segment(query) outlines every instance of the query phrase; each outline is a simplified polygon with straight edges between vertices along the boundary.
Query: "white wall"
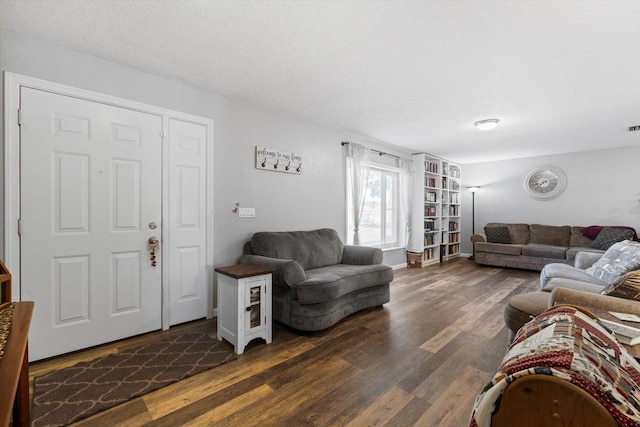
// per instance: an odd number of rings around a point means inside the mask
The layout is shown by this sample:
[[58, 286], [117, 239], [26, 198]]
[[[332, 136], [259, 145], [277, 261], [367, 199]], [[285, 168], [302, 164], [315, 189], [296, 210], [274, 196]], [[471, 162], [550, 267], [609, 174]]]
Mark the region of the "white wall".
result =
[[[0, 70], [12, 72], [162, 107], [214, 119], [215, 193], [215, 266], [233, 264], [241, 254], [242, 246], [255, 231], [305, 230], [323, 227], [335, 228], [344, 240], [346, 232], [344, 168], [342, 141], [349, 140], [398, 155], [409, 156], [405, 152], [345, 133], [325, 128], [252, 105], [236, 101], [171, 80], [142, 72], [84, 54], [68, 50], [9, 32], [0, 29]], [[254, 169], [254, 151], [256, 145], [299, 153], [303, 156], [303, 171], [300, 176]], [[255, 207], [257, 218], [240, 220], [232, 212], [236, 201], [243, 207]], [[405, 263], [404, 251], [385, 252], [384, 262], [390, 265]], [[4, 219], [0, 218], [2, 229]]]
[[[475, 233], [483, 233], [483, 227], [488, 221], [534, 223], [552, 225], [624, 225], [633, 227], [640, 232], [640, 168], [638, 164], [640, 157], [640, 148], [620, 148], [578, 153], [462, 165], [463, 186], [478, 185], [482, 187], [475, 197]], [[523, 183], [524, 177], [535, 166], [551, 164], [562, 168], [567, 175], [568, 181], [565, 191], [555, 199], [544, 201], [534, 200], [525, 193]], [[471, 221], [471, 193], [463, 191], [463, 242], [461, 251], [471, 253], [470, 237], [472, 228]]]

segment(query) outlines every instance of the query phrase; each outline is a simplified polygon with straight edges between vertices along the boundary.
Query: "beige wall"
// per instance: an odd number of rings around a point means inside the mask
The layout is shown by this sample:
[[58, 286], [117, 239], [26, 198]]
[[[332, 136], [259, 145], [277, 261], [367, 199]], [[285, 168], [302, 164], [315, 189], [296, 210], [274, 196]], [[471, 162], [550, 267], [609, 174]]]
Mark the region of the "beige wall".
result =
[[[131, 69], [114, 63], [0, 30], [0, 69], [29, 76], [214, 119], [215, 193], [215, 247], [214, 266], [233, 264], [240, 255], [243, 243], [256, 231], [303, 230], [324, 227], [335, 228], [344, 240], [346, 229], [343, 149], [339, 143], [344, 140], [358, 142], [396, 154], [409, 155], [401, 150], [383, 146], [375, 142], [273, 112], [265, 108], [236, 101], [171, 80]], [[304, 157], [303, 174], [295, 175], [258, 170], [254, 169], [254, 151], [256, 145], [299, 153]], [[256, 209], [256, 218], [239, 220], [232, 212], [235, 203]], [[404, 262], [404, 251], [385, 252], [385, 264], [396, 265]]]
[[[476, 185], [483, 186], [475, 196], [476, 232], [481, 232], [485, 224], [492, 221], [534, 223], [553, 225], [630, 225], [640, 232], [640, 169], [637, 165], [640, 158], [640, 148], [621, 148], [550, 156], [535, 157], [505, 161], [479, 163], [463, 165], [464, 186]], [[554, 165], [563, 169], [567, 175], [568, 181], [565, 191], [555, 199], [544, 201], [534, 200], [525, 193], [523, 183], [525, 175], [534, 167], [548, 164]], [[471, 194], [467, 190], [463, 194], [463, 252], [471, 253], [469, 239], [471, 232]]]

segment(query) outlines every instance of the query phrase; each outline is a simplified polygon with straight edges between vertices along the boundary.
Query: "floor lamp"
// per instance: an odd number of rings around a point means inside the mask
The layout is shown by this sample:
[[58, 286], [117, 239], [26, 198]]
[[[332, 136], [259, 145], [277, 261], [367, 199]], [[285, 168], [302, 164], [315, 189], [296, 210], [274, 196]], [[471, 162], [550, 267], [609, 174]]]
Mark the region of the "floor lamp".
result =
[[[476, 234], [475, 233], [475, 193], [481, 188], [478, 186], [471, 186], [466, 188], [471, 192], [472, 196], [472, 235]], [[473, 248], [472, 254], [468, 259], [468, 260], [473, 261], [475, 261], [475, 243], [472, 242], [472, 250]]]

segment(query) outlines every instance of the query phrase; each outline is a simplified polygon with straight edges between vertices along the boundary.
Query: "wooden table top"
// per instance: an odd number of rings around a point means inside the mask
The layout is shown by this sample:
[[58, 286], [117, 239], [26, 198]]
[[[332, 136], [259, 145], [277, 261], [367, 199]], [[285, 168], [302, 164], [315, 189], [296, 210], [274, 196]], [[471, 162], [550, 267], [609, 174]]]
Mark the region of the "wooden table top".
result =
[[235, 265], [215, 268], [215, 271], [221, 274], [237, 279], [267, 274], [271, 274], [273, 272], [270, 268], [262, 266], [257, 265], [243, 264], [239, 264]]

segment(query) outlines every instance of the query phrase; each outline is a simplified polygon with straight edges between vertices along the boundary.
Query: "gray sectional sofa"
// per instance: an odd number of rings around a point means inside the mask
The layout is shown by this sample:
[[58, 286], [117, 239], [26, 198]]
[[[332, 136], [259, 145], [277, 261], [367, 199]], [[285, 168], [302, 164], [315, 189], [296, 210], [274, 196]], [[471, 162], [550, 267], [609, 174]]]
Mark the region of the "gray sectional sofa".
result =
[[[602, 254], [604, 250], [591, 248], [593, 240], [583, 235], [582, 230], [586, 227], [576, 226], [553, 226], [537, 224], [509, 223], [488, 223], [485, 227], [485, 235], [475, 234], [470, 238], [474, 245], [475, 259], [477, 263], [487, 265], [527, 269], [540, 271], [546, 265], [552, 263], [563, 263], [573, 265], [577, 252], [590, 252]], [[488, 238], [494, 231], [495, 239]]]
[[550, 306], [560, 303], [579, 305], [588, 302], [594, 306], [584, 305], [588, 308], [593, 307], [617, 311], [613, 308], [629, 306], [623, 299], [640, 300], [640, 278], [638, 274], [640, 267], [640, 243], [627, 240], [612, 245], [604, 254], [585, 252], [579, 252], [575, 258], [573, 266], [562, 263], [550, 263], [543, 268], [540, 274], [540, 291], [515, 295], [510, 298], [505, 308], [504, 317], [511, 339], [521, 326]]
[[309, 331], [316, 331], [328, 328], [352, 313], [363, 309], [382, 305], [390, 300], [389, 284], [393, 279], [393, 271], [391, 267], [382, 264], [382, 250], [375, 248], [344, 245], [334, 229], [320, 229], [311, 231], [277, 232], [260, 232], [253, 235], [251, 241], [244, 245], [244, 255], [240, 258], [239, 263], [267, 266], [273, 270], [273, 319], [298, 330]]

